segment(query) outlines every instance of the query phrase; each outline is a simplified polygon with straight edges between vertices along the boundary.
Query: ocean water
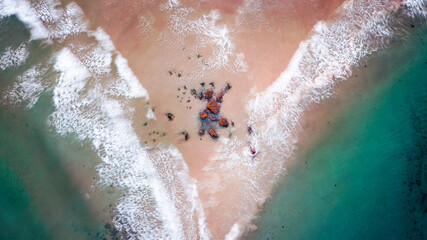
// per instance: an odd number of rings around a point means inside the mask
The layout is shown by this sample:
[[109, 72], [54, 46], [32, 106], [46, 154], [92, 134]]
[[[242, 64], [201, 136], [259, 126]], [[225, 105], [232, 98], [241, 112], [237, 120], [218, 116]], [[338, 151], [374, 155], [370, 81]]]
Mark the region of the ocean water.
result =
[[[415, 21], [425, 21], [427, 7], [424, 1], [407, 0], [400, 7], [389, 1], [349, 0], [338, 10], [336, 18], [316, 24], [309, 38], [301, 44], [289, 66], [274, 84], [249, 102], [246, 107], [254, 133], [242, 138], [221, 138], [215, 153], [204, 170], [205, 177], [201, 183], [190, 177], [188, 167], [177, 147], [167, 143], [150, 146], [141, 143], [146, 140], [137, 133], [135, 125], [155, 118], [150, 106], [148, 93], [105, 31], [99, 27], [90, 25], [81, 8], [74, 2], [51, 0], [36, 1], [18, 0], [0, 0], [0, 89], [1, 93], [0, 138], [1, 202], [0, 237], [7, 239], [102, 239], [107, 238], [138, 239], [215, 239], [211, 232], [227, 239], [236, 239], [243, 232], [258, 206], [270, 192], [270, 186], [284, 170], [286, 157], [291, 157], [295, 148], [298, 125], [309, 106], [330, 97], [336, 84], [350, 77], [353, 69], [372, 53], [379, 52], [390, 55], [370, 60], [379, 62], [368, 65], [377, 66], [382, 62], [388, 62], [395, 67], [376, 75], [384, 79], [375, 88], [366, 90], [366, 105], [343, 107], [343, 115], [359, 122], [369, 117], [369, 113], [353, 111], [369, 108], [372, 102], [383, 103], [387, 98], [380, 95], [398, 85], [396, 78], [386, 81], [389, 75], [403, 76], [405, 69], [418, 69], [403, 64], [413, 61], [395, 60], [399, 56], [425, 56], [421, 42], [425, 35], [423, 31], [417, 32], [418, 40], [408, 52], [402, 45], [386, 50], [391, 41], [406, 37]], [[190, 21], [190, 25], [207, 26], [188, 33], [203, 36], [202, 42], [209, 42], [222, 49], [214, 59], [216, 68], [226, 67], [232, 45], [227, 28], [217, 28], [218, 12], [212, 11], [208, 22]], [[411, 98], [419, 95], [406, 92], [400, 97], [390, 97], [394, 104], [403, 104], [396, 126], [384, 138], [402, 142], [401, 149], [409, 150], [415, 141], [401, 136], [394, 130], [401, 125], [406, 127], [401, 131], [409, 134], [412, 125], [424, 130], [423, 124], [409, 122], [410, 103], [423, 103]], [[328, 183], [318, 178], [348, 174], [340, 166], [327, 170], [324, 165], [316, 166], [319, 161], [310, 160], [306, 179], [314, 179], [310, 186], [297, 187], [302, 181], [292, 181], [291, 173], [284, 183], [298, 190], [307, 189], [311, 191], [325, 189], [315, 184]], [[296, 212], [312, 211], [317, 218], [313, 222], [295, 221], [291, 230], [302, 228], [315, 232], [320, 228], [326, 233], [342, 236], [346, 229], [332, 232], [333, 224], [322, 229], [323, 212], [317, 214], [313, 211], [326, 209], [332, 201], [320, 202], [314, 207], [308, 202], [302, 201]], [[358, 137], [371, 148], [378, 149], [373, 143], [381, 142], [388, 146], [377, 133], [365, 140], [368, 128], [356, 132], [345, 128], [346, 120], [335, 121], [328, 136]], [[195, 9], [183, 8], [178, 0], [162, 5], [167, 14], [177, 13], [187, 22], [186, 15]], [[348, 158], [357, 153], [365, 161], [364, 165], [375, 163], [356, 145], [351, 143], [341, 155]], [[318, 145], [298, 154], [296, 158], [308, 158], [330, 138], [324, 137]], [[383, 182], [386, 187], [395, 190], [401, 183], [396, 176], [391, 183], [371, 175], [372, 181]], [[353, 203], [352, 208], [363, 207], [358, 212], [369, 211], [385, 204], [379, 200], [370, 206]], [[398, 90], [423, 89], [425, 82], [418, 80], [411, 85], [411, 80]], [[413, 192], [422, 191], [414, 186], [424, 186], [419, 178], [407, 180]], [[279, 206], [277, 211], [292, 213], [295, 202], [287, 206]], [[377, 125], [387, 134], [391, 125], [382, 119]], [[393, 192], [393, 204], [407, 195]], [[347, 215], [340, 210], [336, 221], [342, 224]], [[332, 162], [337, 150], [322, 153]], [[261, 217], [260, 232], [272, 215], [267, 215], [265, 222]], [[358, 222], [374, 227], [360, 215]], [[201, 202], [198, 193], [204, 193], [207, 201]], [[344, 201], [354, 195], [344, 191]], [[258, 150], [255, 157], [249, 150], [249, 146]], [[415, 76], [423, 76], [423, 70], [414, 71]], [[422, 114], [413, 116], [420, 122], [424, 118]], [[392, 108], [383, 108], [384, 116], [386, 111], [397, 112]], [[334, 142], [327, 148], [342, 146]], [[323, 237], [314, 233], [309, 239]], [[333, 189], [340, 187], [342, 183], [334, 183]], [[397, 213], [396, 219], [403, 219], [402, 214]], [[277, 238], [293, 238], [288, 234]], [[418, 145], [424, 147], [421, 136]], [[273, 218], [276, 226], [281, 221]], [[374, 188], [370, 197], [378, 191]], [[417, 218], [417, 226], [423, 222]], [[396, 120], [394, 114], [389, 120]]]
[[249, 239], [412, 239], [425, 239], [427, 226], [427, 165], [427, 47], [425, 43], [427, 36], [427, 29], [422, 26], [404, 43], [396, 43], [389, 49], [371, 58], [367, 63], [367, 68], [362, 67], [354, 73], [360, 77], [349, 81], [371, 81], [368, 88], [356, 90], [354, 96], [344, 102], [330, 117], [324, 129], [317, 129], [317, 134], [321, 133], [321, 137], [307, 149], [297, 151], [294, 164], [288, 171], [287, 175], [276, 185], [274, 193], [264, 206], [259, 218], [254, 222], [259, 228], [245, 237]]

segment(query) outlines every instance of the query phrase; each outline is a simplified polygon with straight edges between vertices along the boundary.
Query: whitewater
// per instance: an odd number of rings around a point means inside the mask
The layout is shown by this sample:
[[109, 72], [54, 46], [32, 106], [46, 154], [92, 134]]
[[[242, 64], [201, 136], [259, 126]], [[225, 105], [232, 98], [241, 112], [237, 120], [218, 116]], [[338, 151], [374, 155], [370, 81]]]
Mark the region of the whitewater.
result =
[[[371, 55], [384, 49], [393, 40], [403, 40], [410, 32], [410, 23], [427, 20], [427, 1], [411, 0], [399, 2], [388, 0], [371, 1], [348, 0], [337, 10], [332, 20], [318, 22], [313, 28], [308, 39], [302, 42], [286, 69], [274, 83], [263, 92], [257, 94], [244, 106], [249, 117], [247, 124], [254, 130], [243, 139], [236, 136], [220, 139], [219, 147], [203, 169], [204, 178], [200, 181], [190, 176], [186, 161], [175, 145], [161, 142], [155, 146], [144, 146], [134, 127], [135, 104], [145, 104], [150, 98], [148, 90], [144, 88], [124, 57], [116, 48], [110, 36], [100, 27], [91, 27], [82, 10], [76, 3], [63, 4], [56, 0], [46, 0], [35, 2], [20, 0], [0, 0], [0, 19], [15, 15], [29, 30], [32, 38], [16, 47], [10, 46], [0, 53], [0, 67], [1, 71], [24, 66], [31, 53], [28, 46], [36, 40], [53, 47], [54, 51], [50, 57], [30, 66], [16, 78], [15, 82], [1, 92], [2, 104], [21, 106], [28, 110], [34, 106], [43, 92], [51, 92], [54, 109], [46, 121], [56, 135], [65, 136], [75, 134], [81, 142], [89, 143], [102, 162], [97, 167], [99, 181], [92, 183], [102, 188], [112, 185], [124, 191], [118, 202], [114, 225], [130, 239], [237, 239], [246, 231], [251, 230], [250, 224], [262, 204], [269, 195], [273, 184], [285, 170], [286, 163], [292, 156], [298, 141], [299, 123], [311, 104], [333, 97], [335, 85], [351, 77], [353, 71]], [[199, 36], [200, 48], [208, 44], [215, 46], [213, 55], [195, 76], [202, 77], [204, 71], [225, 68], [237, 73], [243, 73], [248, 70], [243, 53], [237, 52], [231, 38], [232, 33], [227, 26], [216, 26], [221, 17], [217, 11], [213, 11], [199, 19], [186, 19], [187, 14], [195, 10], [186, 8], [178, 0], [164, 3], [161, 10], [172, 15], [168, 26], [182, 36], [193, 34]], [[208, 224], [213, 221], [222, 222], [219, 233], [210, 229]], [[146, 119], [156, 121], [156, 114], [149, 108], [145, 114]], [[253, 155], [247, 146], [256, 149], [257, 155]], [[246, 6], [259, 5], [248, 0]], [[160, 37], [164, 39], [170, 37], [170, 32]], [[231, 61], [233, 55], [236, 62]]]

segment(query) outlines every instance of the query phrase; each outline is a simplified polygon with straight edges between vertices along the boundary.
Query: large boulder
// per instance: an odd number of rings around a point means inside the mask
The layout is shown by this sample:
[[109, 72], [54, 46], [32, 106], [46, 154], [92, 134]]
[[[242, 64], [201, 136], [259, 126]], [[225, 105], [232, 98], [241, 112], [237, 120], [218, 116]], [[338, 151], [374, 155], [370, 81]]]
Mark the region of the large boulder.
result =
[[220, 105], [215, 99], [211, 99], [208, 104], [207, 107], [212, 113], [217, 114], [219, 113], [221, 105], [220, 107]]

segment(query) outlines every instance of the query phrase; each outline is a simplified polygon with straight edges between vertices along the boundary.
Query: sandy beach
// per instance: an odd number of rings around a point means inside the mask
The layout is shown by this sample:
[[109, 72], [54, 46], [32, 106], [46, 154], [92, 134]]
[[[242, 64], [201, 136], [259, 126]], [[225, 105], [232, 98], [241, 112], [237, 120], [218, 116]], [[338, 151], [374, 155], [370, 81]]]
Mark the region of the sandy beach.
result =
[[[190, 175], [201, 183], [207, 176], [203, 169], [214, 154], [219, 142], [210, 138], [206, 133], [202, 138], [198, 134], [200, 123], [198, 117], [206, 103], [192, 96], [190, 90], [195, 89], [197, 93], [211, 89], [218, 91], [229, 83], [232, 87], [225, 96], [220, 113], [235, 124], [225, 129], [218, 129], [219, 138], [227, 138], [232, 135], [242, 140], [247, 137], [248, 117], [244, 106], [255, 94], [264, 90], [276, 80], [286, 67], [301, 41], [307, 38], [314, 24], [321, 20], [327, 20], [343, 1], [294, 1], [290, 2], [270, 1], [261, 3], [256, 1], [209, 1], [201, 3], [194, 1], [184, 1], [178, 6], [172, 6], [169, 10], [165, 4], [148, 1], [77, 1], [94, 27], [100, 26], [110, 35], [119, 52], [128, 60], [129, 65], [150, 95], [149, 103], [145, 106], [136, 106], [135, 121], [134, 126], [142, 142], [153, 147], [159, 143], [173, 144], [178, 147], [189, 167]], [[233, 205], [240, 201], [227, 198], [227, 202], [221, 203], [221, 207], [211, 209], [207, 214], [207, 224], [214, 238], [224, 238], [231, 226], [225, 217], [232, 214]], [[157, 119], [146, 121], [144, 117], [147, 107], [153, 109]], [[202, 205], [209, 206], [209, 195], [200, 190]], [[254, 206], [248, 210], [248, 215], [254, 215], [260, 206]], [[167, 118], [166, 113], [171, 113], [175, 116], [172, 122]], [[189, 135], [188, 141], [180, 132], [187, 131]], [[265, 184], [266, 193], [273, 186]], [[195, 12], [185, 13], [187, 8], [192, 8]]]

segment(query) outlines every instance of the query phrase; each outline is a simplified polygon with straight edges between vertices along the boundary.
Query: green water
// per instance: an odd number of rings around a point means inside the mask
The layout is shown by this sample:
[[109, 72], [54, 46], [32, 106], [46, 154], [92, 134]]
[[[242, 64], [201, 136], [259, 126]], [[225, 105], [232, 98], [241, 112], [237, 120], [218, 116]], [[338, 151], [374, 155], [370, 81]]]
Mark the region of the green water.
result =
[[[53, 110], [52, 93], [48, 91], [42, 95], [37, 104], [31, 110], [25, 111], [25, 104], [16, 106], [0, 104], [0, 239], [103, 239], [109, 236], [111, 229], [102, 219], [99, 213], [104, 206], [105, 202], [97, 202], [87, 198], [79, 182], [70, 172], [82, 172], [89, 176], [94, 175], [95, 154], [71, 136], [64, 138], [55, 136], [53, 129], [46, 124], [46, 119]], [[30, 54], [26, 64], [0, 72], [0, 93], [15, 81], [16, 76], [35, 64], [50, 65], [47, 61], [52, 51], [51, 47], [47, 46], [39, 41], [32, 41], [29, 45]], [[30, 35], [25, 26], [13, 16], [0, 20], [0, 53], [8, 46], [16, 46], [28, 40]]]
[[329, 124], [319, 140], [308, 149], [298, 152], [296, 156], [296, 163], [276, 188], [272, 198], [266, 204], [259, 219], [254, 223], [260, 228], [245, 238], [252, 239], [422, 239], [427, 238], [427, 161], [427, 48], [424, 44], [427, 34], [426, 29], [419, 29], [406, 44], [396, 44], [380, 56], [373, 57], [359, 74], [373, 82], [368, 88], [340, 107], [337, 118], [329, 119]]

